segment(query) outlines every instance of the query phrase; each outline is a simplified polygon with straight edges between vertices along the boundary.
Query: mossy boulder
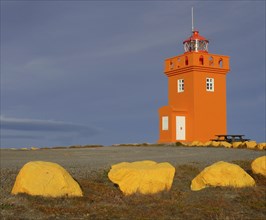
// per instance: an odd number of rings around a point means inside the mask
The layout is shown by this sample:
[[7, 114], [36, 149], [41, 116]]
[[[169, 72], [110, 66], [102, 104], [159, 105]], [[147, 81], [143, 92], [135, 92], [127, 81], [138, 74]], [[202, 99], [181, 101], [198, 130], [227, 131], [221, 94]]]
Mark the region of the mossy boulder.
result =
[[40, 161], [32, 161], [24, 165], [17, 176], [15, 183], [11, 192], [13, 194], [24, 193], [35, 196], [54, 197], [60, 197], [67, 196], [72, 197], [76, 196], [79, 197], [83, 195], [81, 189], [79, 185], [63, 167], [55, 163]]
[[233, 145], [225, 141], [221, 141], [219, 145], [220, 147], [231, 148], [232, 146]]
[[263, 157], [259, 157], [254, 160], [251, 165], [251, 166], [253, 173], [258, 174], [262, 174], [260, 175], [266, 176], [266, 156], [261, 156]]
[[211, 146], [215, 147], [219, 147], [220, 146], [220, 142], [216, 141], [212, 141], [211, 144]]
[[204, 143], [203, 146], [207, 147], [212, 145], [212, 141], [208, 141]]
[[246, 148], [251, 149], [255, 149], [257, 145], [256, 141], [248, 141], [244, 142], [244, 143], [246, 147]]
[[255, 183], [254, 179], [239, 166], [235, 164], [229, 163], [222, 161], [218, 161], [220, 162], [215, 163], [212, 165], [207, 167], [198, 175], [192, 180], [191, 186], [191, 190], [196, 191], [212, 186], [213, 187], [217, 186], [230, 187], [238, 187], [236, 188], [253, 186], [256, 184]]
[[257, 149], [262, 150], [266, 149], [266, 143], [265, 142], [263, 143], [258, 143], [257, 145]]
[[158, 193], [164, 191], [169, 191], [171, 188], [175, 172], [175, 168], [171, 164], [167, 163], [157, 163], [153, 161], [139, 161], [130, 163], [127, 162], [123, 162], [112, 166], [108, 174], [109, 179], [114, 183], [117, 184], [124, 195], [130, 195], [135, 193], [146, 194], [153, 194]]
[[242, 148], [243, 147], [243, 143], [241, 142], [233, 142], [232, 145], [233, 148]]
[[189, 145], [197, 147], [204, 146], [204, 144], [202, 142], [198, 141], [194, 141]]

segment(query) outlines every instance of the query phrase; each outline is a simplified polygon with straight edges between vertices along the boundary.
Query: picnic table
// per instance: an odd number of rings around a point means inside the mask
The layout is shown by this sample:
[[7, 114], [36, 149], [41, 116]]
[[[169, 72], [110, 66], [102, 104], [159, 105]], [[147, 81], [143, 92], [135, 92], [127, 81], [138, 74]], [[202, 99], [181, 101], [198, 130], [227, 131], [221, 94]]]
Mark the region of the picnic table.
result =
[[214, 135], [218, 138], [214, 139], [211, 140], [213, 141], [225, 141], [230, 143], [233, 142], [243, 142], [251, 140], [249, 139], [245, 139], [244, 136], [246, 135], [241, 135], [237, 134], [237, 135], [220, 134], [218, 135]]

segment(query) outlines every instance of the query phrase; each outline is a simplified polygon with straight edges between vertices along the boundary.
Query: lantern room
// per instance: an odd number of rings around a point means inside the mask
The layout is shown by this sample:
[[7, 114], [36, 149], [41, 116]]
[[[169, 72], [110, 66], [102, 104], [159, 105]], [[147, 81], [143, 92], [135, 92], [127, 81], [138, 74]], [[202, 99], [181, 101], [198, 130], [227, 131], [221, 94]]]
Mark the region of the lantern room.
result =
[[199, 31], [195, 30], [196, 31], [192, 31], [192, 35], [187, 39], [183, 42], [184, 48], [184, 52], [204, 52], [208, 53], [208, 45], [209, 41], [200, 35], [199, 36]]

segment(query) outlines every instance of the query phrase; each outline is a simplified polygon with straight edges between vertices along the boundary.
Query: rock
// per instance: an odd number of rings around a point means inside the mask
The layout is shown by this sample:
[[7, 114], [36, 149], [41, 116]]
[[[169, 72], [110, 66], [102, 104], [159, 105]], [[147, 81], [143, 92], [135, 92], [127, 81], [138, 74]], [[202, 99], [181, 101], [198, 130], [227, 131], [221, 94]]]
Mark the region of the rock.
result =
[[220, 146], [220, 142], [216, 141], [212, 141], [211, 144], [211, 146], [216, 147]]
[[266, 143], [258, 143], [257, 145], [257, 149], [261, 150], [266, 149]]
[[203, 189], [210, 186], [224, 186], [229, 187], [227, 186], [236, 187], [245, 187], [254, 186], [255, 182], [253, 178], [248, 174], [240, 167], [237, 165], [221, 161], [210, 166], [205, 168], [202, 172], [193, 179], [191, 185], [191, 190], [196, 191]]
[[171, 189], [172, 184], [175, 172], [175, 168], [171, 164], [167, 163], [157, 163], [153, 161], [139, 161], [130, 163], [126, 162], [123, 162], [112, 166], [108, 174], [109, 179], [114, 183], [117, 184], [124, 195], [130, 195], [135, 193], [148, 194], [154, 194], [165, 190], [168, 191]]
[[199, 141], [194, 141], [189, 145], [192, 146], [198, 146]]
[[191, 146], [197, 146], [197, 147], [205, 145], [201, 142], [199, 141], [193, 141], [191, 144]]
[[262, 174], [260, 175], [266, 176], [266, 156], [261, 156], [263, 157], [260, 157], [254, 160], [251, 164], [251, 166], [253, 173], [258, 174]]
[[232, 145], [233, 148], [242, 148], [243, 147], [243, 143], [241, 142], [233, 142]]
[[243, 143], [245, 144], [245, 146], [249, 149], [255, 149], [257, 145], [256, 141], [247, 141]]
[[70, 175], [64, 168], [59, 165], [55, 163], [40, 161], [32, 161], [24, 165], [17, 176], [15, 183], [11, 192], [12, 194], [25, 193], [31, 195], [35, 195], [47, 197], [58, 197], [67, 196], [71, 197], [76, 196], [82, 196], [82, 192], [79, 185]]
[[186, 147], [193, 147], [192, 144], [192, 142], [187, 142], [186, 145]]
[[219, 146], [222, 147], [229, 148], [233, 147], [231, 146], [233, 145], [225, 141], [221, 141]]
[[206, 147], [211, 146], [212, 142], [213, 141], [208, 141], [204, 143], [204, 144], [202, 145]]

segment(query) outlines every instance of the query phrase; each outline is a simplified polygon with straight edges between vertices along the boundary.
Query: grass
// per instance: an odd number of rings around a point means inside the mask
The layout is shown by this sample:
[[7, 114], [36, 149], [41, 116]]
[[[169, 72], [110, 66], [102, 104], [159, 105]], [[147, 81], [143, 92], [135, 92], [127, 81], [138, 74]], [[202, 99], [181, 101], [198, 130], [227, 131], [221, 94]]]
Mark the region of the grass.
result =
[[[191, 181], [200, 171], [196, 164], [191, 165], [182, 165], [176, 167], [176, 172], [172, 188], [169, 192], [164, 192], [154, 195], [145, 196], [138, 194], [126, 197], [120, 192], [119, 188], [110, 182], [107, 176], [109, 170], [86, 171], [72, 167], [69, 171], [72, 175], [80, 184], [84, 193], [84, 197], [80, 198], [46, 198], [35, 196], [31, 196], [24, 194], [13, 196], [10, 192], [14, 183], [18, 170], [5, 169], [1, 169], [1, 187], [0, 191], [1, 195], [0, 203], [1, 213], [1, 219], [166, 219], [213, 219], [217, 220], [256, 219], [266, 219], [266, 178], [258, 175], [251, 174], [256, 181], [256, 187], [239, 189], [233, 188], [207, 188], [203, 190], [195, 192], [190, 190], [190, 185]], [[250, 161], [234, 161], [249, 172], [250, 166]]]

